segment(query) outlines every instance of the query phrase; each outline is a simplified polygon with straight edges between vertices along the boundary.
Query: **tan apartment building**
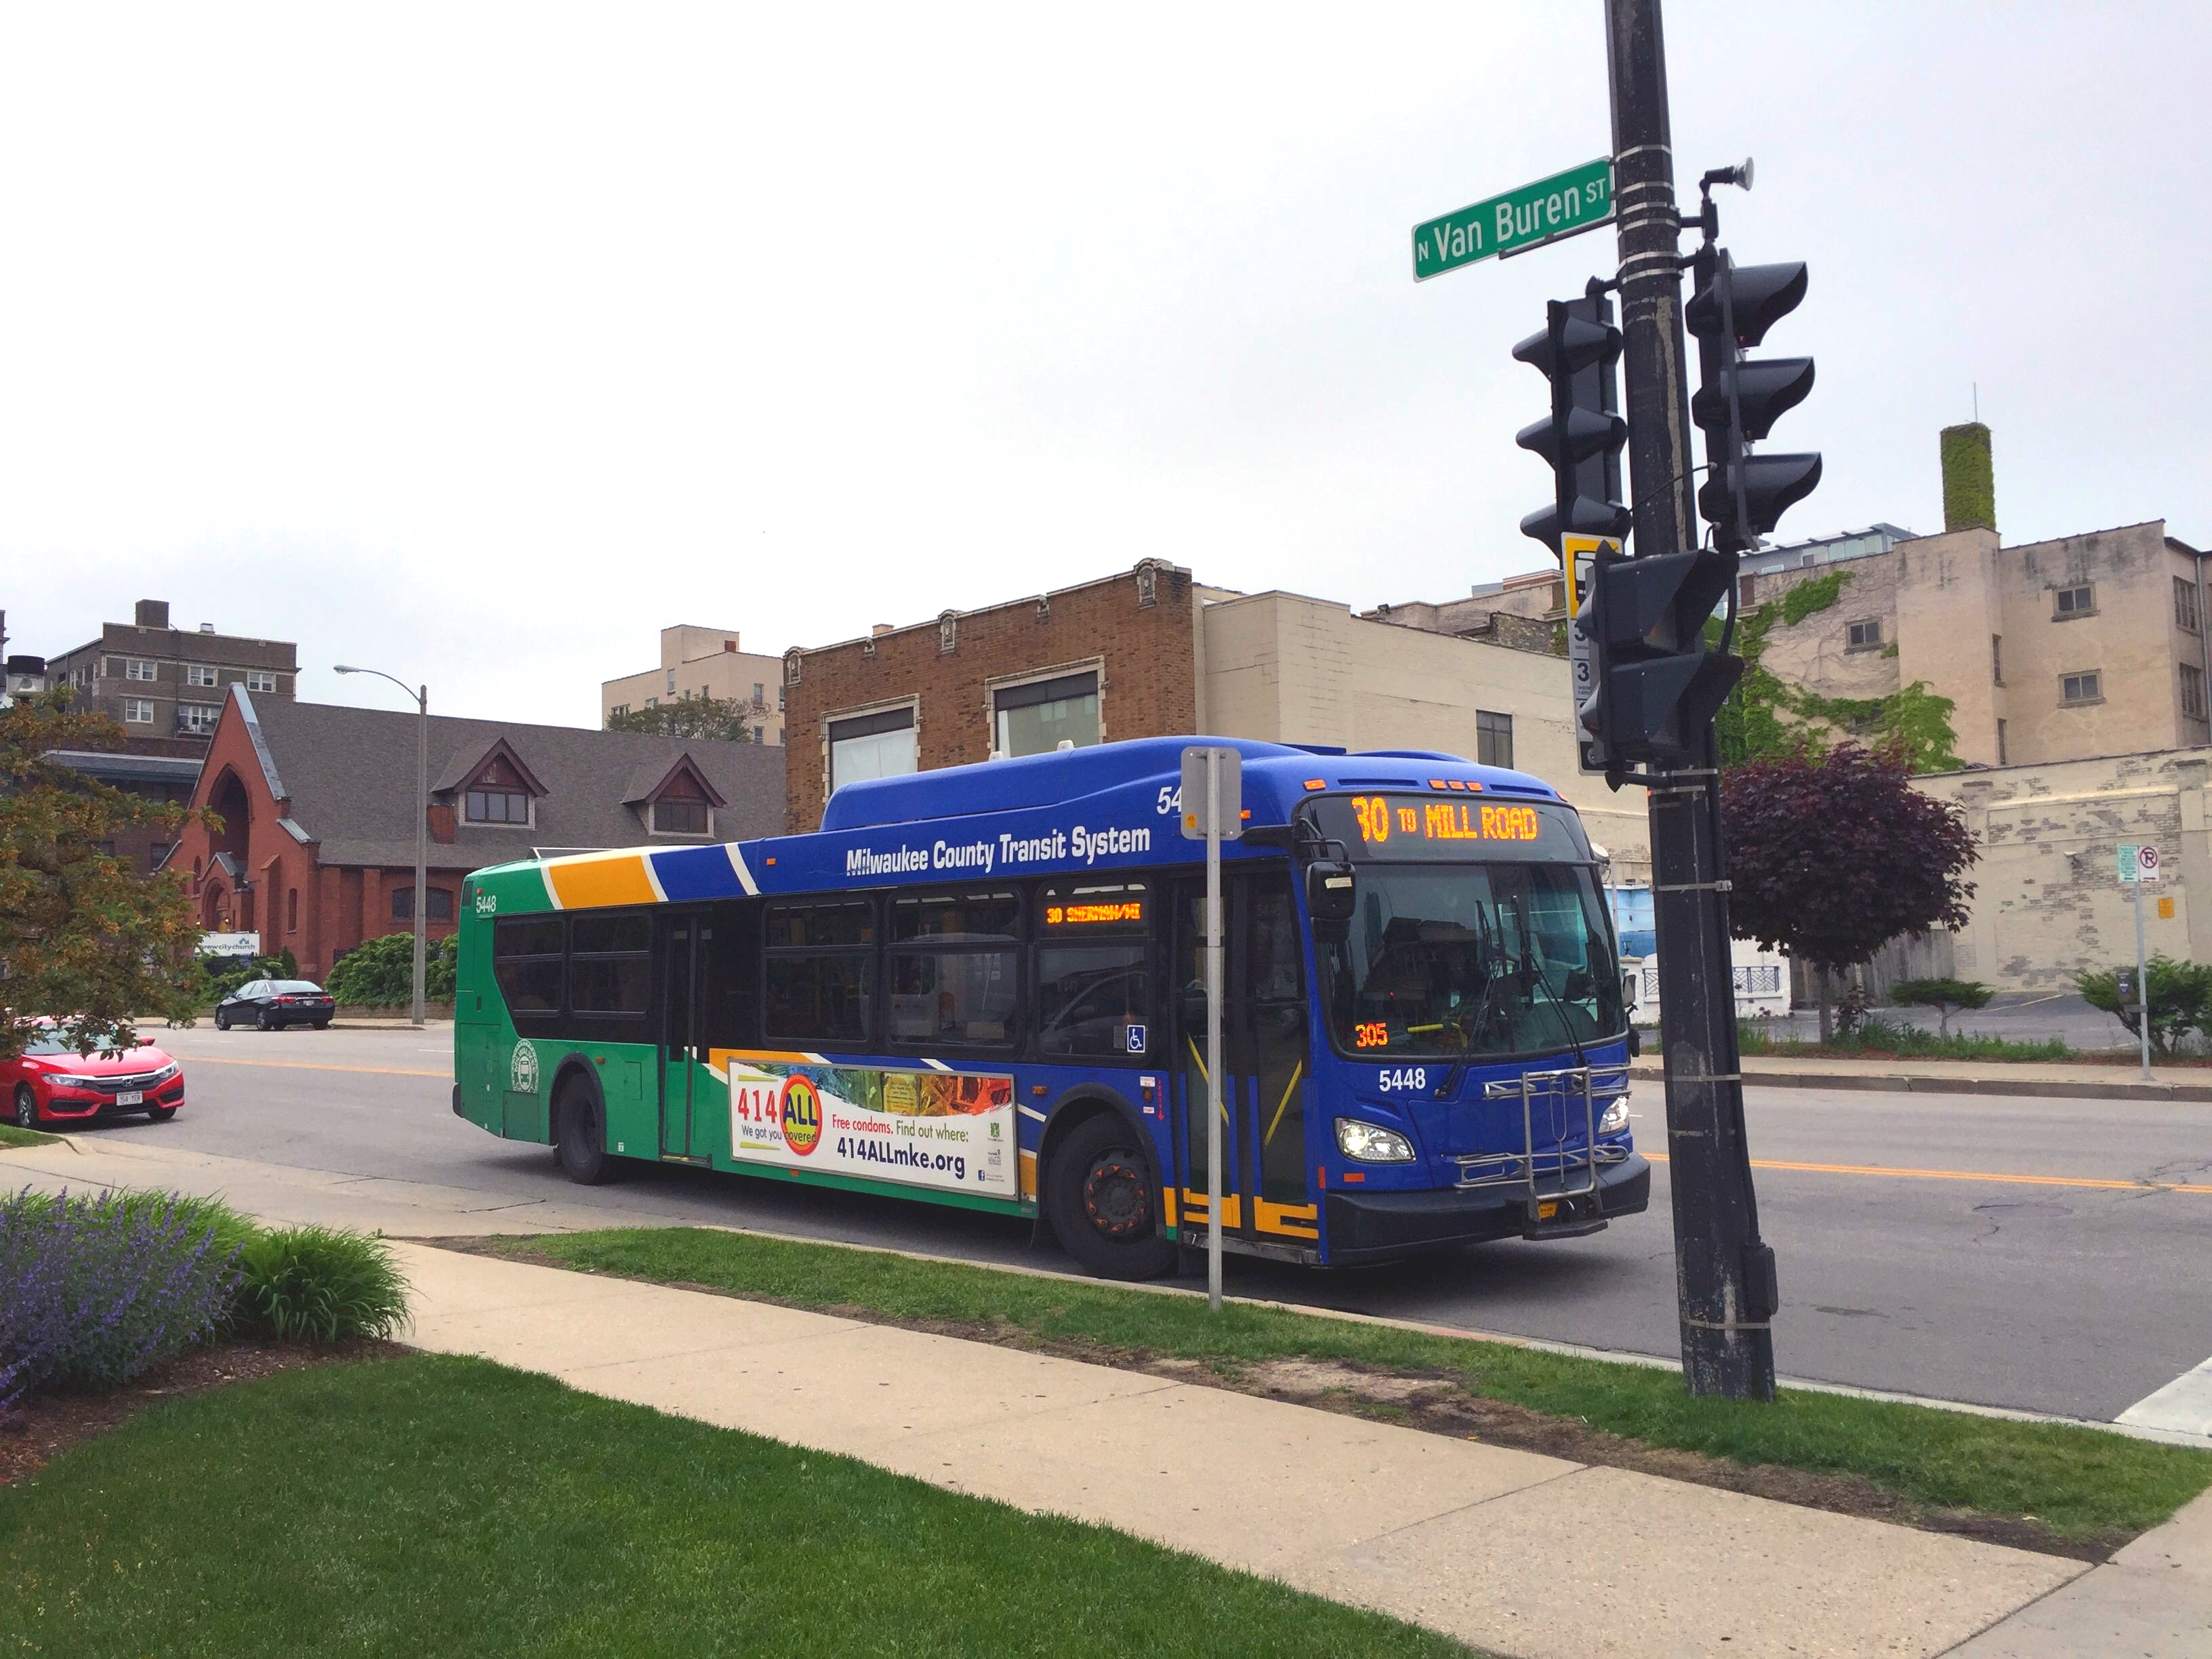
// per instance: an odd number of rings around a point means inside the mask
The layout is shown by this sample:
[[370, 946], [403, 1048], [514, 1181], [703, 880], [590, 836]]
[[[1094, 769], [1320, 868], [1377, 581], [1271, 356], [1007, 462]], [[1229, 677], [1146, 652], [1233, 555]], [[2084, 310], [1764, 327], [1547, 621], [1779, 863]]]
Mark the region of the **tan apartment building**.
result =
[[240, 685], [258, 696], [290, 698], [296, 691], [297, 648], [294, 643], [220, 634], [210, 622], [187, 631], [173, 627], [167, 601], [139, 600], [131, 623], [104, 623], [100, 638], [46, 659], [45, 683], [49, 687], [70, 687], [73, 707], [94, 708], [120, 722], [131, 747], [143, 752], [204, 753], [231, 685]]
[[1551, 624], [1508, 614], [1483, 618], [1465, 635], [1357, 617], [1343, 604], [1280, 592], [1249, 594], [1200, 585], [1183, 568], [1147, 560], [1130, 573], [908, 627], [879, 626], [868, 638], [787, 653], [787, 823], [794, 833], [817, 825], [827, 795], [846, 781], [1131, 738], [1194, 733], [1364, 749], [1431, 749], [1529, 772], [1557, 786], [1578, 806], [1623, 880], [1645, 878], [1649, 860], [1641, 796], [1613, 793], [1577, 771], [1565, 665]]
[[782, 744], [785, 723], [781, 684], [783, 666], [780, 658], [741, 651], [738, 630], [678, 624], [660, 630], [660, 659], [659, 667], [602, 682], [602, 726], [613, 715], [692, 697], [707, 696], [738, 704], [744, 710], [757, 742]]

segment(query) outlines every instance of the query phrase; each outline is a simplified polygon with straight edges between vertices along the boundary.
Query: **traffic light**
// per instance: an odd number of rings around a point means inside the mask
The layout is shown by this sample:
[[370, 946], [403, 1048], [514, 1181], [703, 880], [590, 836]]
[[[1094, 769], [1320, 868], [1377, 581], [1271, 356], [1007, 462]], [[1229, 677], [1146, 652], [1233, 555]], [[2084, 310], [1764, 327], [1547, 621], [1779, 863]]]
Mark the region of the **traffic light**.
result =
[[1748, 447], [1766, 438], [1778, 417], [1804, 399], [1814, 381], [1812, 358], [1747, 359], [1744, 350], [1759, 345], [1771, 326], [1801, 304], [1807, 289], [1807, 266], [1801, 262], [1736, 268], [1726, 251], [1708, 244], [1695, 258], [1697, 289], [1685, 313], [1685, 325], [1698, 343], [1702, 383], [1691, 404], [1692, 419], [1705, 433], [1707, 476], [1697, 495], [1699, 514], [1714, 527], [1714, 545], [1730, 553], [1754, 549], [1789, 507], [1813, 491], [1821, 475], [1819, 453], [1753, 454]]
[[1595, 556], [1586, 618], [1594, 660], [1593, 690], [1577, 717], [1611, 767], [1699, 757], [1704, 732], [1743, 672], [1741, 658], [1706, 649], [1704, 625], [1735, 578], [1737, 556], [1732, 551], [1701, 550], [1656, 557], [1627, 558], [1607, 550]]
[[1515, 346], [1512, 356], [1545, 373], [1552, 389], [1552, 413], [1516, 434], [1517, 445], [1540, 455], [1555, 471], [1555, 496], [1553, 504], [1521, 520], [1521, 530], [1561, 556], [1561, 533], [1623, 538], [1628, 533], [1631, 514], [1620, 503], [1620, 453], [1626, 439], [1626, 425], [1620, 415], [1615, 366], [1622, 347], [1622, 332], [1613, 325], [1611, 304], [1601, 295], [1574, 301], [1548, 302], [1547, 328]]

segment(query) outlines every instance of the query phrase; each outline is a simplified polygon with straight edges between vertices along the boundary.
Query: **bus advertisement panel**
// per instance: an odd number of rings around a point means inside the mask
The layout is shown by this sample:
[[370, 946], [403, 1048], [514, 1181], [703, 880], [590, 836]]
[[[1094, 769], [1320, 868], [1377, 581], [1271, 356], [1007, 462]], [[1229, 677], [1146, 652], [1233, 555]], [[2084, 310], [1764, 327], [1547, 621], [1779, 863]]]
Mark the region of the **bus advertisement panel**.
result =
[[732, 1158], [944, 1189], [1018, 1197], [1013, 1078], [1009, 1075], [819, 1064], [787, 1052], [714, 1049], [708, 1063], [729, 1084]]

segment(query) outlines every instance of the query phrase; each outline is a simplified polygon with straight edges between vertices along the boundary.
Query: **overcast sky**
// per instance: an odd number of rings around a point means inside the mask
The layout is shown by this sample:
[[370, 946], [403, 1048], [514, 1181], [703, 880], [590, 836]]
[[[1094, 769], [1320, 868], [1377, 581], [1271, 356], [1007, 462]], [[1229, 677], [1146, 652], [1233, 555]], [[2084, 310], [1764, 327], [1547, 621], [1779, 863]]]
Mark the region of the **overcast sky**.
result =
[[[698, 621], [771, 653], [1067, 585], [1162, 556], [1231, 587], [1285, 587], [1354, 604], [1445, 596], [1547, 560], [1515, 526], [1547, 496], [1549, 475], [1511, 441], [1545, 395], [1510, 347], [1615, 257], [1609, 233], [1413, 284], [1413, 223], [1607, 150], [1600, 3], [1469, 4], [1426, 6], [323, 8], [14, 6], [0, 33], [0, 592], [15, 651], [58, 652], [147, 596], [170, 599], [177, 623], [299, 641], [306, 697], [396, 704], [397, 691], [327, 672], [343, 659], [426, 679], [444, 712], [590, 725], [600, 679], [653, 665], [662, 624]], [[1994, 429], [1999, 525], [2009, 544], [2160, 517], [2193, 545], [2212, 545], [2212, 351], [2205, 325], [2212, 12], [2201, 5], [1670, 3], [1667, 17], [1679, 180], [1753, 154], [1757, 189], [1723, 196], [1723, 238], [1741, 261], [1808, 259], [1810, 296], [1767, 348], [1818, 358], [1818, 387], [1773, 441], [1826, 453], [1826, 481], [1783, 525], [1795, 537], [1887, 521], [1941, 529], [1936, 430], [1979, 410]]]

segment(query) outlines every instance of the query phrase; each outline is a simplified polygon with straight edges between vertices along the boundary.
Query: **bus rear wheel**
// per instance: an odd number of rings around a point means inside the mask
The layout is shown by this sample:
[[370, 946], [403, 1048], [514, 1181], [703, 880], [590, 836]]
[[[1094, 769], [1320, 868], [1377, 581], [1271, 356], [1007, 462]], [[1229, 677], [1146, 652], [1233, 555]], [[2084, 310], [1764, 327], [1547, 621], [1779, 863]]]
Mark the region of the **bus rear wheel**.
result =
[[606, 1152], [604, 1117], [599, 1103], [588, 1088], [571, 1084], [561, 1090], [555, 1103], [556, 1156], [563, 1172], [573, 1182], [586, 1185], [600, 1185], [617, 1177], [617, 1160]]
[[1057, 1147], [1046, 1175], [1044, 1204], [1047, 1218], [1063, 1248], [1087, 1271], [1098, 1277], [1129, 1280], [1155, 1278], [1173, 1271], [1178, 1256], [1173, 1242], [1159, 1235], [1160, 1198], [1137, 1133], [1115, 1113], [1104, 1112], [1077, 1126]]

